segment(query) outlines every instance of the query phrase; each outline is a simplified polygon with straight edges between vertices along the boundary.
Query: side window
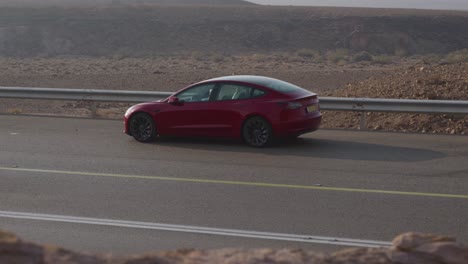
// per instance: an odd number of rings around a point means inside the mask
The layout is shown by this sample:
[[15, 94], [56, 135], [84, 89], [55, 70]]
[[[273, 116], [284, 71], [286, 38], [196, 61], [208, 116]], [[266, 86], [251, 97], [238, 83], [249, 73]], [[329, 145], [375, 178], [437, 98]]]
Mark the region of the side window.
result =
[[252, 92], [252, 97], [258, 97], [263, 95], [266, 93], [263, 91], [258, 89], [254, 89], [253, 94]]
[[203, 85], [196, 86], [177, 94], [177, 96], [181, 101], [188, 102], [198, 102], [209, 101], [211, 93], [215, 85], [216, 84], [201, 84]]
[[251, 97], [252, 92], [252, 88], [250, 87], [234, 84], [223, 84], [220, 88], [219, 92], [215, 100], [221, 101], [222, 100], [231, 100], [246, 99]]

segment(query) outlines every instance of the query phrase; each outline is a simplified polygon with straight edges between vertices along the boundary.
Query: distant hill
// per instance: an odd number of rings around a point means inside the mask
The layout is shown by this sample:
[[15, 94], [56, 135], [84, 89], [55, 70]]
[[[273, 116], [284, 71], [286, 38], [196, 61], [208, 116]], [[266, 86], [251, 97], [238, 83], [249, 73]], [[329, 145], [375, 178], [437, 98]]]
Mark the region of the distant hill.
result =
[[[153, 56], [182, 53], [193, 54], [206, 52], [224, 54], [292, 52], [304, 49], [310, 54], [317, 52], [325, 53], [339, 49], [354, 52], [366, 51], [375, 54], [398, 55], [445, 53], [468, 48], [468, 12], [417, 10], [333, 8], [301, 7], [231, 6], [173, 6], [169, 5], [153, 6], [138, 5], [130, 6], [116, 4], [108, 7], [94, 8], [63, 8], [55, 7], [33, 8], [0, 8], [0, 56], [22, 57], [67, 55], [76, 56]], [[172, 4], [177, 1], [194, 3], [221, 2], [226, 4], [230, 0], [170, 0]], [[232, 0], [230, 3], [243, 3]], [[63, 2], [72, 0], [59, 0]]]
[[366, 0], [352, 0], [354, 1], [346, 0], [251, 0], [255, 3], [269, 5], [292, 5], [315, 6], [342, 7], [355, 7], [378, 8], [399, 8], [422, 9], [449, 10], [468, 10], [468, 0], [376, 0], [372, 1]]
[[0, 6], [49, 6], [74, 6], [72, 7], [80, 6], [113, 5], [134, 5], [149, 4], [153, 5], [176, 6], [184, 5], [185, 6], [209, 5], [210, 6], [243, 6], [250, 5], [252, 6], [256, 4], [243, 0], [38, 0], [0, 0]]
[[134, 3], [139, 4], [143, 3], [150, 4], [173, 5], [220, 5], [224, 6], [229, 5], [235, 6], [246, 5], [256, 5], [252, 3], [247, 1], [241, 0], [113, 0], [114, 4], [115, 2], [128, 3]]

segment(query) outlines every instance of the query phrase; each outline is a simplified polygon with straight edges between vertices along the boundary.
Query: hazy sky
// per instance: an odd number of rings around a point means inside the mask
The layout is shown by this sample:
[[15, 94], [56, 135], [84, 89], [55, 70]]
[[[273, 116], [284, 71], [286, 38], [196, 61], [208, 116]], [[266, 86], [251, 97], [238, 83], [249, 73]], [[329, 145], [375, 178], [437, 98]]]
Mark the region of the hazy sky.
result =
[[348, 6], [365, 7], [392, 8], [409, 8], [432, 9], [447, 9], [468, 10], [468, 0], [248, 0], [251, 2], [270, 5], [305, 5], [314, 6], [312, 5], [321, 6], [343, 6], [350, 7]]

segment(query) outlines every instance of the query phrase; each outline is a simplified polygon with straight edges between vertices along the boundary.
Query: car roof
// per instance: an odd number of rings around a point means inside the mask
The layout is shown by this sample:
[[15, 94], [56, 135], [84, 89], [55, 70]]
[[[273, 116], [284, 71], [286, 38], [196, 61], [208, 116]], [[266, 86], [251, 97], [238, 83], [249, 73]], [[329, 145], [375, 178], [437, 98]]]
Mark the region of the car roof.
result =
[[201, 83], [212, 82], [222, 82], [224, 81], [239, 82], [251, 84], [266, 88], [272, 91], [277, 92], [283, 94], [293, 93], [303, 95], [301, 96], [308, 94], [313, 95], [317, 95], [305, 89], [290, 83], [277, 79], [263, 76], [247, 75], [234, 75], [232, 76], [226, 76], [207, 80]]
[[266, 86], [267, 83], [271, 83], [273, 81], [280, 81], [280, 80], [268, 77], [263, 76], [247, 75], [234, 75], [230, 76], [227, 76], [210, 79], [203, 82], [210, 82], [217, 81], [215, 82], [222, 81], [233, 81], [240, 82], [249, 83], [261, 86]]

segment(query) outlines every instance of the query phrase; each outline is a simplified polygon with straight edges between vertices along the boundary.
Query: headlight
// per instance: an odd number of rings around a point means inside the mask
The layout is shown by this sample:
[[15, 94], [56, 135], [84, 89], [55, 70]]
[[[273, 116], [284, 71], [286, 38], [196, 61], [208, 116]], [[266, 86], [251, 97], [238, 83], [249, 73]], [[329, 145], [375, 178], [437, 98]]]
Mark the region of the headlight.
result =
[[133, 112], [134, 106], [131, 107], [126, 110], [126, 111], [124, 116], [127, 117]]

